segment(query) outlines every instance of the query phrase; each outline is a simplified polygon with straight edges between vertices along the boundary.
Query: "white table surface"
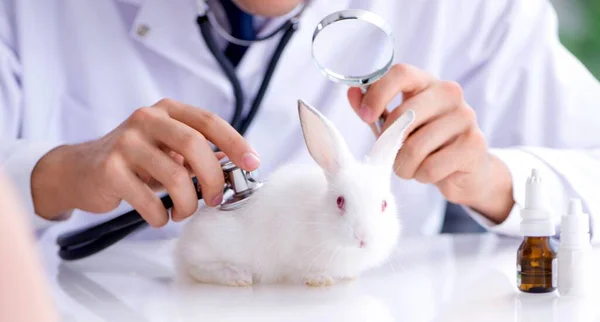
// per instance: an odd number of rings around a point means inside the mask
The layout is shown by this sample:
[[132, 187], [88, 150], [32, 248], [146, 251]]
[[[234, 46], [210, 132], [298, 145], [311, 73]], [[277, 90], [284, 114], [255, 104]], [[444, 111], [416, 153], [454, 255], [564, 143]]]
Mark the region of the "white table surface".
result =
[[[245, 288], [237, 288], [208, 285], [181, 286], [172, 282], [173, 272], [170, 255], [172, 241], [124, 241], [90, 258], [72, 262], [60, 262], [52, 239], [42, 238], [39, 244], [56, 303], [65, 321], [129, 321], [385, 321], [532, 321], [554, 322], [600, 321], [600, 300], [594, 296], [589, 298], [567, 298], [556, 294], [536, 295], [520, 293], [516, 288], [515, 257], [520, 240], [504, 238], [489, 234], [479, 235], [442, 235], [434, 237], [402, 240], [390, 263], [365, 274], [357, 280], [325, 288], [312, 288], [303, 286], [261, 285]], [[594, 249], [595, 258], [600, 257], [600, 249]]]

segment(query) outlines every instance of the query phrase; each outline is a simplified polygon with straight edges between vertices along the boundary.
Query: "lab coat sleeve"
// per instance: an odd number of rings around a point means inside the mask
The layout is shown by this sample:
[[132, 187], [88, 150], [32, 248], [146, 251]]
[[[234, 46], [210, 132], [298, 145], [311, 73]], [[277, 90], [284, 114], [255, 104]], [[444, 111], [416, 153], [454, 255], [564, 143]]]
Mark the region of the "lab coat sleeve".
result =
[[557, 18], [553, 7], [545, 0], [512, 0], [498, 2], [481, 1], [481, 15], [489, 15], [494, 10], [486, 10], [486, 5], [497, 6], [499, 2], [505, 4], [489, 20], [494, 22], [478, 29], [474, 25], [471, 41], [459, 57], [454, 57], [453, 64], [460, 60], [468, 67], [458, 79], [463, 86], [467, 102], [476, 109], [479, 124], [487, 139], [491, 152], [506, 164], [512, 177], [515, 205], [507, 219], [496, 225], [471, 209], [465, 208], [471, 216], [490, 231], [512, 236], [519, 236], [520, 210], [524, 205], [525, 183], [533, 168], [540, 170], [546, 191], [546, 205], [559, 229], [560, 217], [566, 212], [569, 198], [580, 198], [584, 205], [584, 210], [590, 214], [590, 228], [594, 245], [600, 243], [600, 161], [600, 84], [576, 58], [561, 45], [557, 32]]
[[0, 1], [0, 169], [14, 184], [36, 229], [42, 229], [56, 222], [46, 220], [35, 214], [31, 192], [31, 174], [33, 169], [42, 156], [52, 149], [55, 145], [42, 142], [33, 142], [20, 138], [20, 129], [22, 124], [23, 104], [23, 97], [20, 82], [20, 74], [21, 68], [16, 47], [15, 33], [11, 27], [14, 17], [11, 13], [11, 1]]

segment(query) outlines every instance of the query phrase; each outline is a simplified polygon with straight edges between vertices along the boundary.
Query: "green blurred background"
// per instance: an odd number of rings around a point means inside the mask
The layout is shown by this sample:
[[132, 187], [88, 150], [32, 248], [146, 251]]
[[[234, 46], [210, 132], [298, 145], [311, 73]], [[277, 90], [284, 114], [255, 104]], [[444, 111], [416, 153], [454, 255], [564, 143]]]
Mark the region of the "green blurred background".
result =
[[[600, 0], [551, 0], [557, 12], [559, 23], [559, 29], [561, 42], [576, 56], [580, 59], [595, 76], [600, 80]], [[530, 0], [521, 0], [525, 2]]]

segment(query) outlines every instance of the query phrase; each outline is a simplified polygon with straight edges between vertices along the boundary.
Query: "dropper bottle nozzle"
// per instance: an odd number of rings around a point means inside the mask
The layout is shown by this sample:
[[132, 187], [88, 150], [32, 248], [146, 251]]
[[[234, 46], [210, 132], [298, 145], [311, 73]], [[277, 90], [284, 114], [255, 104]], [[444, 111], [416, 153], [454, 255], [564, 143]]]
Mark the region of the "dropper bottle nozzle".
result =
[[541, 197], [541, 191], [542, 179], [537, 169], [533, 169], [530, 176], [527, 181], [526, 185], [526, 189], [525, 208], [532, 209], [539, 209], [543, 207]]
[[534, 168], [531, 173], [526, 182], [525, 197], [524, 207], [521, 211], [521, 215], [522, 219], [521, 224], [521, 231], [524, 236], [534, 237], [553, 236], [555, 233], [555, 229], [552, 217], [546, 207], [545, 203], [543, 181], [540, 172]]
[[568, 212], [567, 214], [568, 216], [577, 215], [582, 215], [583, 213], [581, 201], [578, 199], [570, 199], [568, 208]]
[[581, 200], [577, 199], [570, 199], [568, 207], [568, 212], [563, 215], [561, 222], [561, 245], [564, 247], [577, 247], [588, 246], [590, 237], [589, 234], [589, 216], [583, 212]]

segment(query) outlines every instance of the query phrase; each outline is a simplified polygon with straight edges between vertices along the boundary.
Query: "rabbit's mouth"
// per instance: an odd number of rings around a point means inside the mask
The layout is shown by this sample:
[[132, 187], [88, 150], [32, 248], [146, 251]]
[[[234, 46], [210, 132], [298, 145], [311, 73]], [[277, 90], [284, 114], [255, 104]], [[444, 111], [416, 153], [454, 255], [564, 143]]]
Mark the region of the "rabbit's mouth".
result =
[[367, 251], [370, 247], [371, 246], [369, 242], [364, 239], [355, 239], [348, 245], [349, 247], [347, 248], [357, 251], [362, 252]]

